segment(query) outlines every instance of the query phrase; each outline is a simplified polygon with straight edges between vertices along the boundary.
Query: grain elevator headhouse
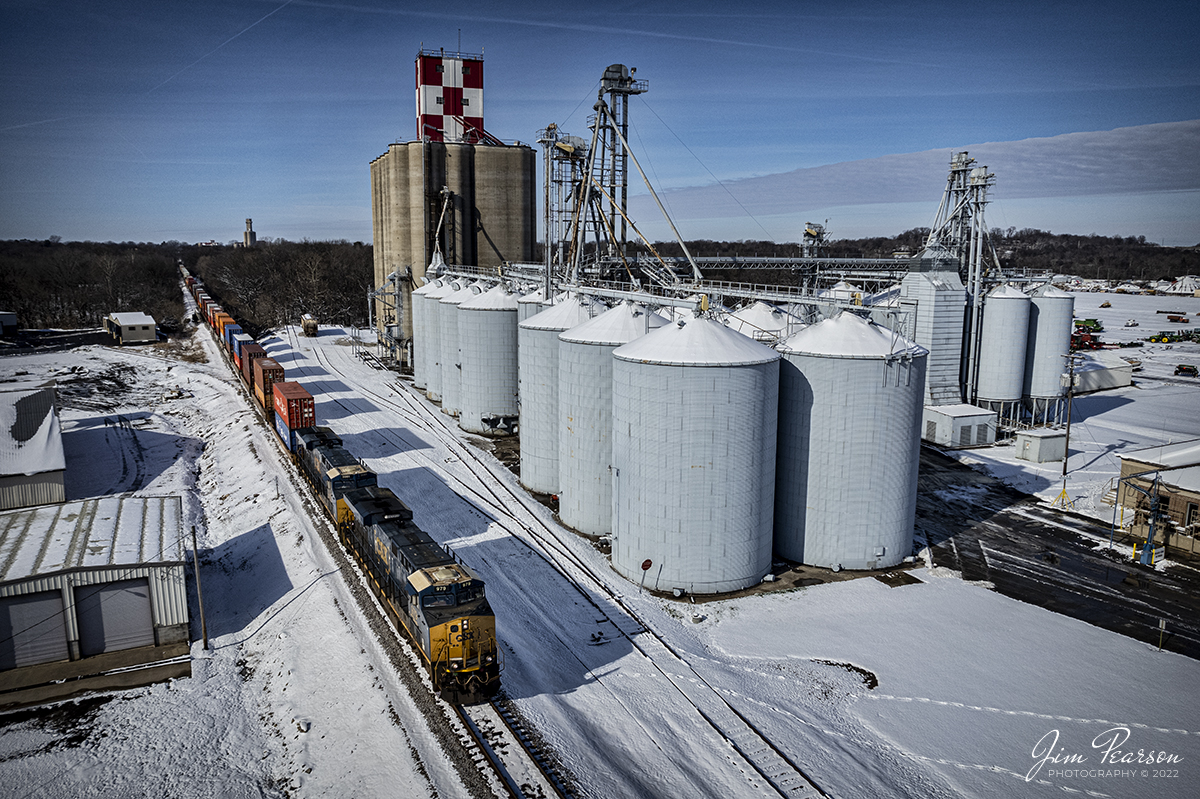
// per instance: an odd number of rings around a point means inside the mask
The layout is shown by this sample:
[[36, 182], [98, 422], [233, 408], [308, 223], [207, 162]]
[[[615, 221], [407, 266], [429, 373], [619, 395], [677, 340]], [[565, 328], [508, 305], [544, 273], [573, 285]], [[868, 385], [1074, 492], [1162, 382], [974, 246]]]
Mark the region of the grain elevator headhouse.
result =
[[411, 291], [423, 285], [426, 268], [437, 257], [449, 264], [487, 267], [532, 260], [536, 237], [535, 152], [530, 146], [497, 138], [485, 129], [483, 111], [483, 55], [422, 49], [415, 58], [416, 98], [416, 139], [391, 143], [385, 153], [371, 163], [375, 288], [373, 306], [377, 326], [394, 357], [411, 365], [412, 319]]

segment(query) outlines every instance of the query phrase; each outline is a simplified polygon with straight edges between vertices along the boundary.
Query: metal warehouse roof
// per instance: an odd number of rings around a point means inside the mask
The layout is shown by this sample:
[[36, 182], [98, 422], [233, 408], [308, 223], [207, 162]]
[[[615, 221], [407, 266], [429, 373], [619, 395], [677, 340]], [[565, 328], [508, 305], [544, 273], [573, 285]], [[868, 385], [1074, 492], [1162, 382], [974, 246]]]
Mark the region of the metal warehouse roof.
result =
[[42, 385], [28, 383], [0, 384], [0, 475], [31, 475], [65, 470], [65, 461], [60, 424], [55, 408], [55, 385], [51, 382]]
[[106, 497], [23, 509], [0, 514], [0, 583], [72, 569], [182, 561], [184, 551], [182, 537], [182, 505], [180, 496], [157, 497]]

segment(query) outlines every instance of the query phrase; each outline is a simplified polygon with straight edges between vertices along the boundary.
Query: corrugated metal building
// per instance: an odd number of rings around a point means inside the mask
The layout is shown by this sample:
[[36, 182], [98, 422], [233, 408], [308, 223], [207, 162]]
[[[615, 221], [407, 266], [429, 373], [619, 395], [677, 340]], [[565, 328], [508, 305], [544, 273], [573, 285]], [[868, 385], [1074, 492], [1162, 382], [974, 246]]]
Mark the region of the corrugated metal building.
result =
[[[182, 536], [182, 504], [179, 496], [158, 497], [105, 497], [0, 514], [0, 672], [58, 661], [75, 661], [93, 656], [140, 647], [175, 647], [181, 655], [188, 651], [189, 619]], [[156, 650], [138, 663], [160, 660], [164, 653]]]
[[65, 458], [57, 409], [56, 383], [52, 381], [46, 383], [0, 383], [0, 511], [65, 501]]

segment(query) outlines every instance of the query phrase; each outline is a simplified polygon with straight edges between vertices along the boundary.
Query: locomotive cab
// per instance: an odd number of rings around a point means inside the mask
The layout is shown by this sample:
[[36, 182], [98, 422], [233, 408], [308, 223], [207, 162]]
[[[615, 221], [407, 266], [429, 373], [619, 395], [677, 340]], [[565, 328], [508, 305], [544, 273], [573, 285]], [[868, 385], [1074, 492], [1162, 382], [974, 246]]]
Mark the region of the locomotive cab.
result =
[[407, 577], [413, 614], [422, 620], [435, 686], [451, 702], [478, 701], [494, 695], [499, 686], [498, 650], [495, 633], [495, 620], [485, 595], [483, 582], [464, 564], [453, 562], [435, 567], [417, 570]]

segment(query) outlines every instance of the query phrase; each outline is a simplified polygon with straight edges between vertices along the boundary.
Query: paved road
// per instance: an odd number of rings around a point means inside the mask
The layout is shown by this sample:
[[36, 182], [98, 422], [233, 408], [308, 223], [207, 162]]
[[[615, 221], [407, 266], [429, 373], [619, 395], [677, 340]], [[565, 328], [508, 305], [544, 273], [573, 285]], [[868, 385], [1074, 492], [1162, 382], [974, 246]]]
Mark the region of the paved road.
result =
[[1002, 594], [1156, 645], [1159, 638], [1159, 618], [1168, 619], [1163, 647], [1200, 660], [1200, 570], [1184, 566], [1169, 567], [1163, 573], [1134, 563], [1097, 545], [1097, 538], [1107, 542], [1110, 527], [1088, 518], [1058, 511], [991, 478], [964, 466], [934, 450], [922, 448], [916, 527], [929, 538], [936, 564], [962, 571], [965, 579], [989, 581]]

